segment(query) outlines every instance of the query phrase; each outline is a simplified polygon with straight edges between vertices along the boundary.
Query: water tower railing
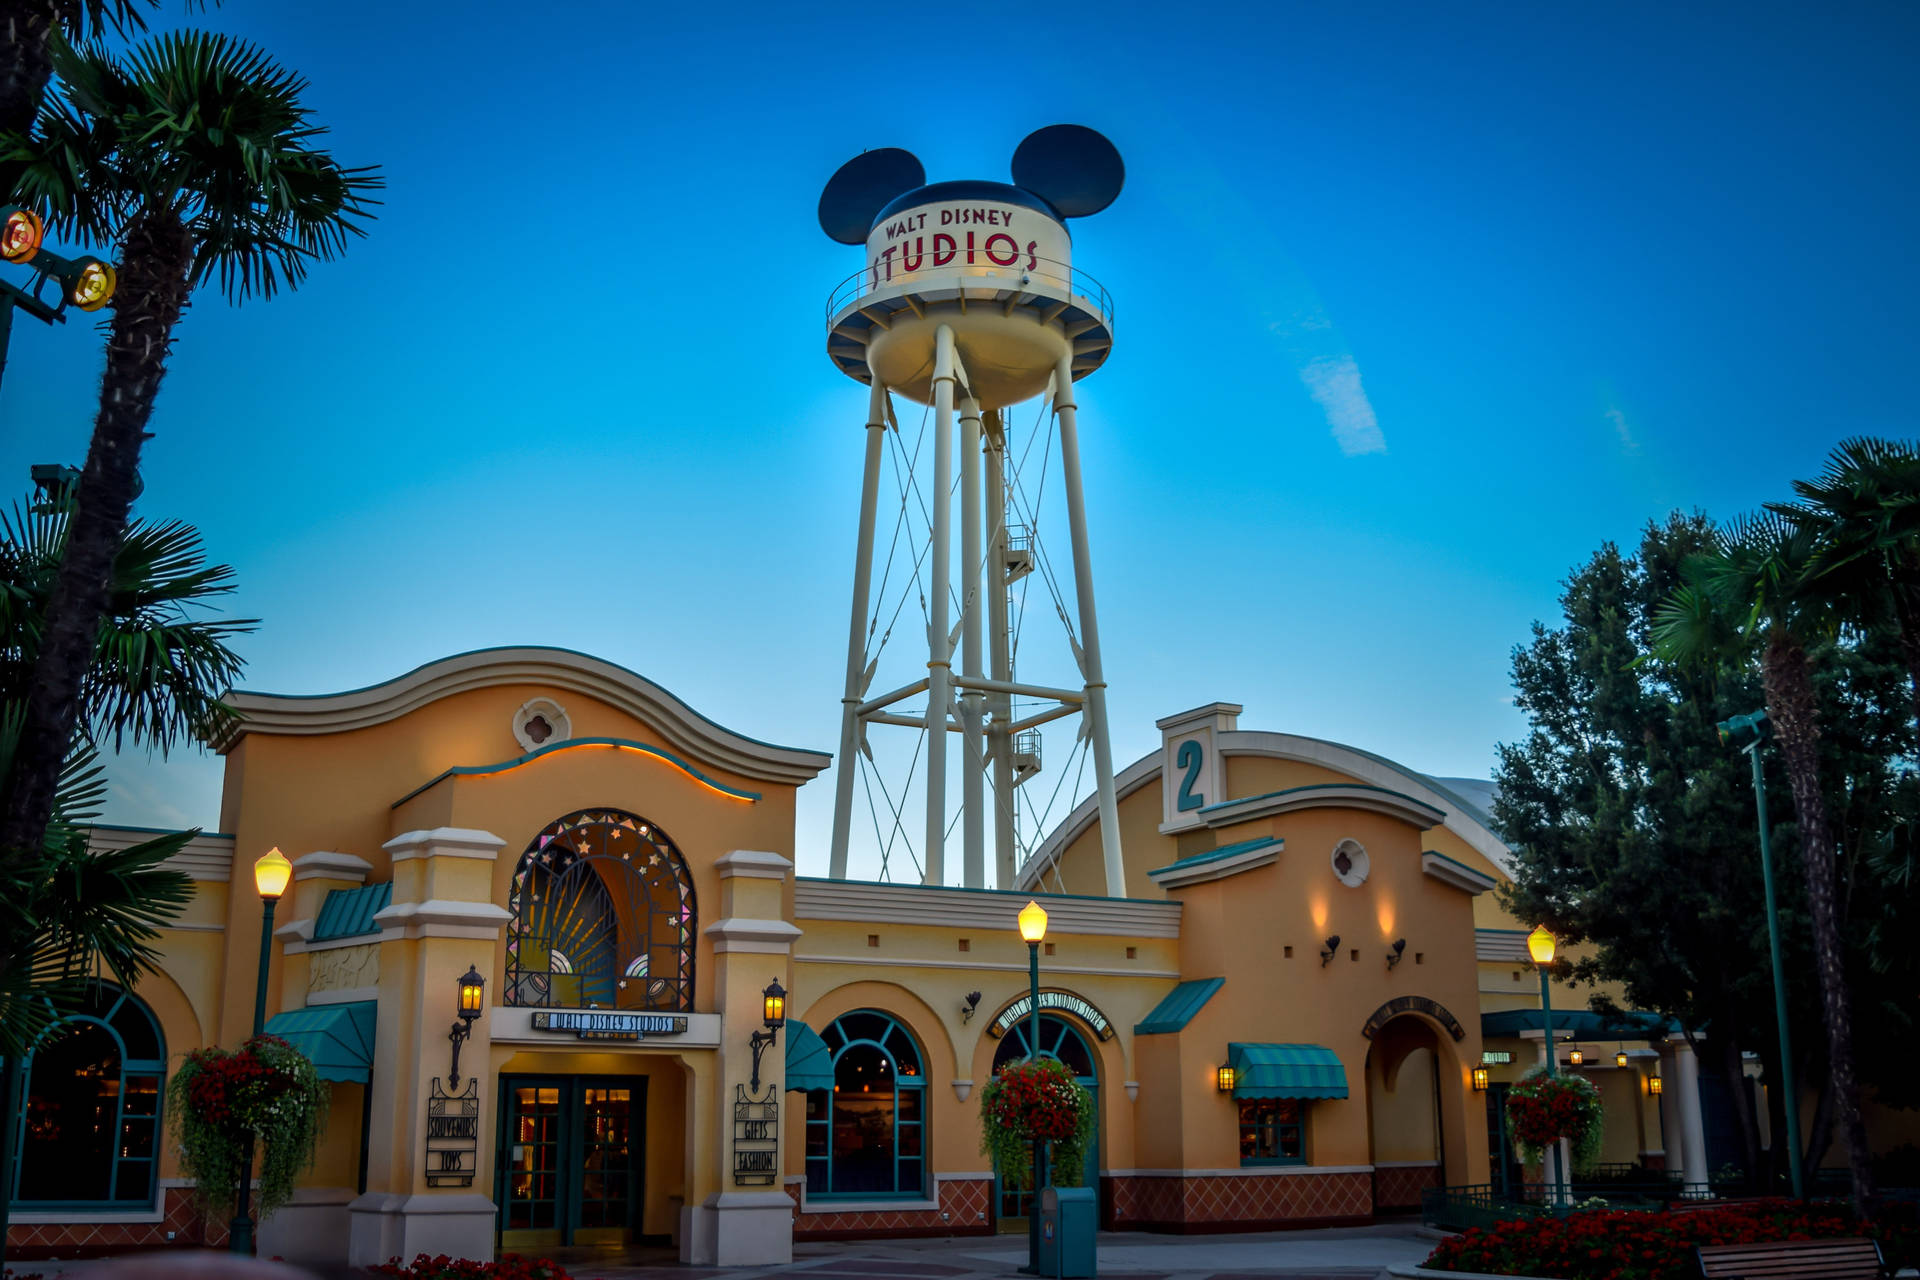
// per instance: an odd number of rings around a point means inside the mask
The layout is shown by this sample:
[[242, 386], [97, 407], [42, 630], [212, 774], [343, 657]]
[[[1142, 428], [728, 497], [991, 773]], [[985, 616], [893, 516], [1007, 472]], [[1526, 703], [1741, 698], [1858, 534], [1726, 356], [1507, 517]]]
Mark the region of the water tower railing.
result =
[[1113, 303], [1107, 290], [1097, 279], [1075, 266], [1046, 259], [1035, 259], [1032, 267], [988, 265], [925, 268], [909, 273], [896, 270], [892, 278], [873, 283], [873, 268], [864, 268], [843, 279], [831, 292], [826, 308], [826, 325], [830, 331], [845, 311], [864, 298], [892, 298], [904, 293], [980, 287], [1019, 291], [1077, 302], [1094, 312], [1110, 331], [1113, 325]]

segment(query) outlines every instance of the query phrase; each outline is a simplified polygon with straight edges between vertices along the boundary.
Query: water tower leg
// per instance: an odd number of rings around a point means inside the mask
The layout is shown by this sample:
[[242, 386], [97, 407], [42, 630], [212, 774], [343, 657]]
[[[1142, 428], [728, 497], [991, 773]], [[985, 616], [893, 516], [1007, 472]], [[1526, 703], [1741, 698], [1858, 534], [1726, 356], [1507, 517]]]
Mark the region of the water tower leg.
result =
[[[991, 679], [1008, 684], [1013, 680], [1007, 585], [1007, 553], [1004, 426], [997, 409], [985, 414], [985, 503], [988, 521], [987, 609]], [[1013, 774], [1010, 695], [996, 691], [988, 700], [992, 718], [985, 749], [992, 768], [996, 889], [1012, 889], [1016, 871], [1014, 808], [1016, 801]]]
[[1074, 396], [1070, 354], [1057, 363], [1053, 380], [1076, 588], [1086, 696], [1085, 711], [1094, 760], [1096, 793], [1107, 894], [1111, 897], [1125, 897], [1125, 884], [1106, 704], [1106, 687], [1101, 659], [1077, 433], [1077, 407]]
[[949, 611], [953, 418], [957, 374], [954, 335], [949, 326], [941, 325], [936, 330], [935, 360], [932, 381], [934, 396], [934, 471], [929, 594], [929, 702], [925, 719], [927, 767], [924, 883], [944, 884], [946, 762], [952, 649], [949, 638]]
[[[960, 403], [961, 441], [962, 575], [960, 586], [962, 617], [962, 675], [977, 680], [983, 677], [983, 617], [981, 608], [982, 538], [981, 418], [978, 402], [969, 395]], [[976, 689], [965, 689], [960, 700], [963, 750], [962, 794], [963, 885], [970, 888], [985, 888], [984, 773], [983, 743], [984, 693]]]
[[830, 848], [829, 877], [838, 880], [846, 877], [854, 778], [860, 737], [857, 709], [864, 691], [865, 650], [878, 486], [884, 441], [887, 391], [876, 375], [871, 388], [845, 683], [843, 694], [843, 714], [836, 777], [835, 805]]

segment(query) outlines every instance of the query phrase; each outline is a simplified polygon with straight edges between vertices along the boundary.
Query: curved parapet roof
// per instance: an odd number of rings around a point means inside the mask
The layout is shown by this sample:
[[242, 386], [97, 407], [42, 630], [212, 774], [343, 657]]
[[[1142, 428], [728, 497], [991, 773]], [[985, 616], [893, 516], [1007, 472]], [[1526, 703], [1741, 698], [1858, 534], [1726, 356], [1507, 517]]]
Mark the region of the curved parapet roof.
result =
[[832, 761], [829, 753], [767, 743], [736, 733], [699, 714], [672, 693], [622, 666], [571, 650], [541, 646], [508, 646], [467, 652], [424, 664], [394, 679], [360, 689], [320, 695], [287, 695], [248, 690], [229, 690], [224, 699], [239, 719], [211, 744], [223, 754], [247, 734], [314, 735], [346, 732], [383, 724], [440, 699], [473, 690], [521, 684], [538, 684], [579, 693], [602, 701], [652, 726], [679, 752], [750, 778], [797, 785], [815, 776]]
[[[1433, 778], [1371, 752], [1326, 740], [1285, 733], [1231, 730], [1218, 735], [1221, 756], [1256, 756], [1315, 764], [1346, 775], [1367, 786], [1384, 789], [1441, 815], [1437, 823], [1458, 836], [1512, 879], [1511, 851], [1492, 829], [1485, 809], [1457, 792], [1464, 782], [1479, 786], [1490, 786], [1467, 780]], [[1030, 889], [1076, 839], [1093, 827], [1097, 819], [1096, 797], [1090, 796], [1068, 815], [1018, 872], [1015, 887]], [[1159, 781], [1162, 752], [1157, 749], [1115, 774], [1116, 796], [1123, 796]], [[1223, 801], [1223, 807], [1244, 801]]]

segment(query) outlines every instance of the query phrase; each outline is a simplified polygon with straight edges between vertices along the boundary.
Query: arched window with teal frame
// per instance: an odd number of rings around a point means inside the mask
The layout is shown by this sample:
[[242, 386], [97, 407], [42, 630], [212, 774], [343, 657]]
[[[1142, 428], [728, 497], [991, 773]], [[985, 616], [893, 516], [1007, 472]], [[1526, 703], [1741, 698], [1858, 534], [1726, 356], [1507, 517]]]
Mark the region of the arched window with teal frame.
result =
[[116, 985], [96, 981], [81, 1008], [49, 1029], [23, 1065], [26, 1085], [12, 1115], [17, 1155], [9, 1185], [15, 1209], [40, 1212], [92, 1208], [151, 1208], [157, 1191], [156, 1164], [167, 1053], [161, 1028], [144, 1002]]
[[833, 1058], [834, 1087], [808, 1092], [806, 1111], [806, 1169], [808, 1198], [842, 1196], [866, 1198], [893, 1196], [920, 1198], [925, 1195], [925, 1073], [921, 1051], [907, 1027], [892, 1016], [872, 1009], [843, 1014], [820, 1033]]

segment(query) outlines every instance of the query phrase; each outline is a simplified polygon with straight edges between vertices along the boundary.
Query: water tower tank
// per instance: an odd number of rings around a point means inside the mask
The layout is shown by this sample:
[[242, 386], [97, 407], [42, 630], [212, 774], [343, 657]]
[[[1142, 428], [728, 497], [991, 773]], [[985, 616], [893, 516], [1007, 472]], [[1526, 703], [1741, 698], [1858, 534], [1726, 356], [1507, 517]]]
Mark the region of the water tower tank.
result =
[[867, 152], [840, 167], [821, 195], [821, 226], [834, 240], [865, 246], [866, 264], [832, 292], [827, 308], [829, 356], [844, 373], [866, 384], [874, 380], [919, 403], [931, 403], [936, 331], [942, 324], [951, 330], [973, 394], [984, 410], [1004, 407], [1045, 393], [1062, 356], [1070, 356], [1075, 380], [1100, 367], [1112, 346], [1112, 302], [1097, 281], [1074, 267], [1067, 219], [1100, 212], [1117, 196], [1125, 173], [1119, 155], [1107, 138], [1080, 125], [1054, 125], [1031, 134], [1014, 153], [1012, 183], [966, 180], [926, 184], [919, 160], [898, 148]]

